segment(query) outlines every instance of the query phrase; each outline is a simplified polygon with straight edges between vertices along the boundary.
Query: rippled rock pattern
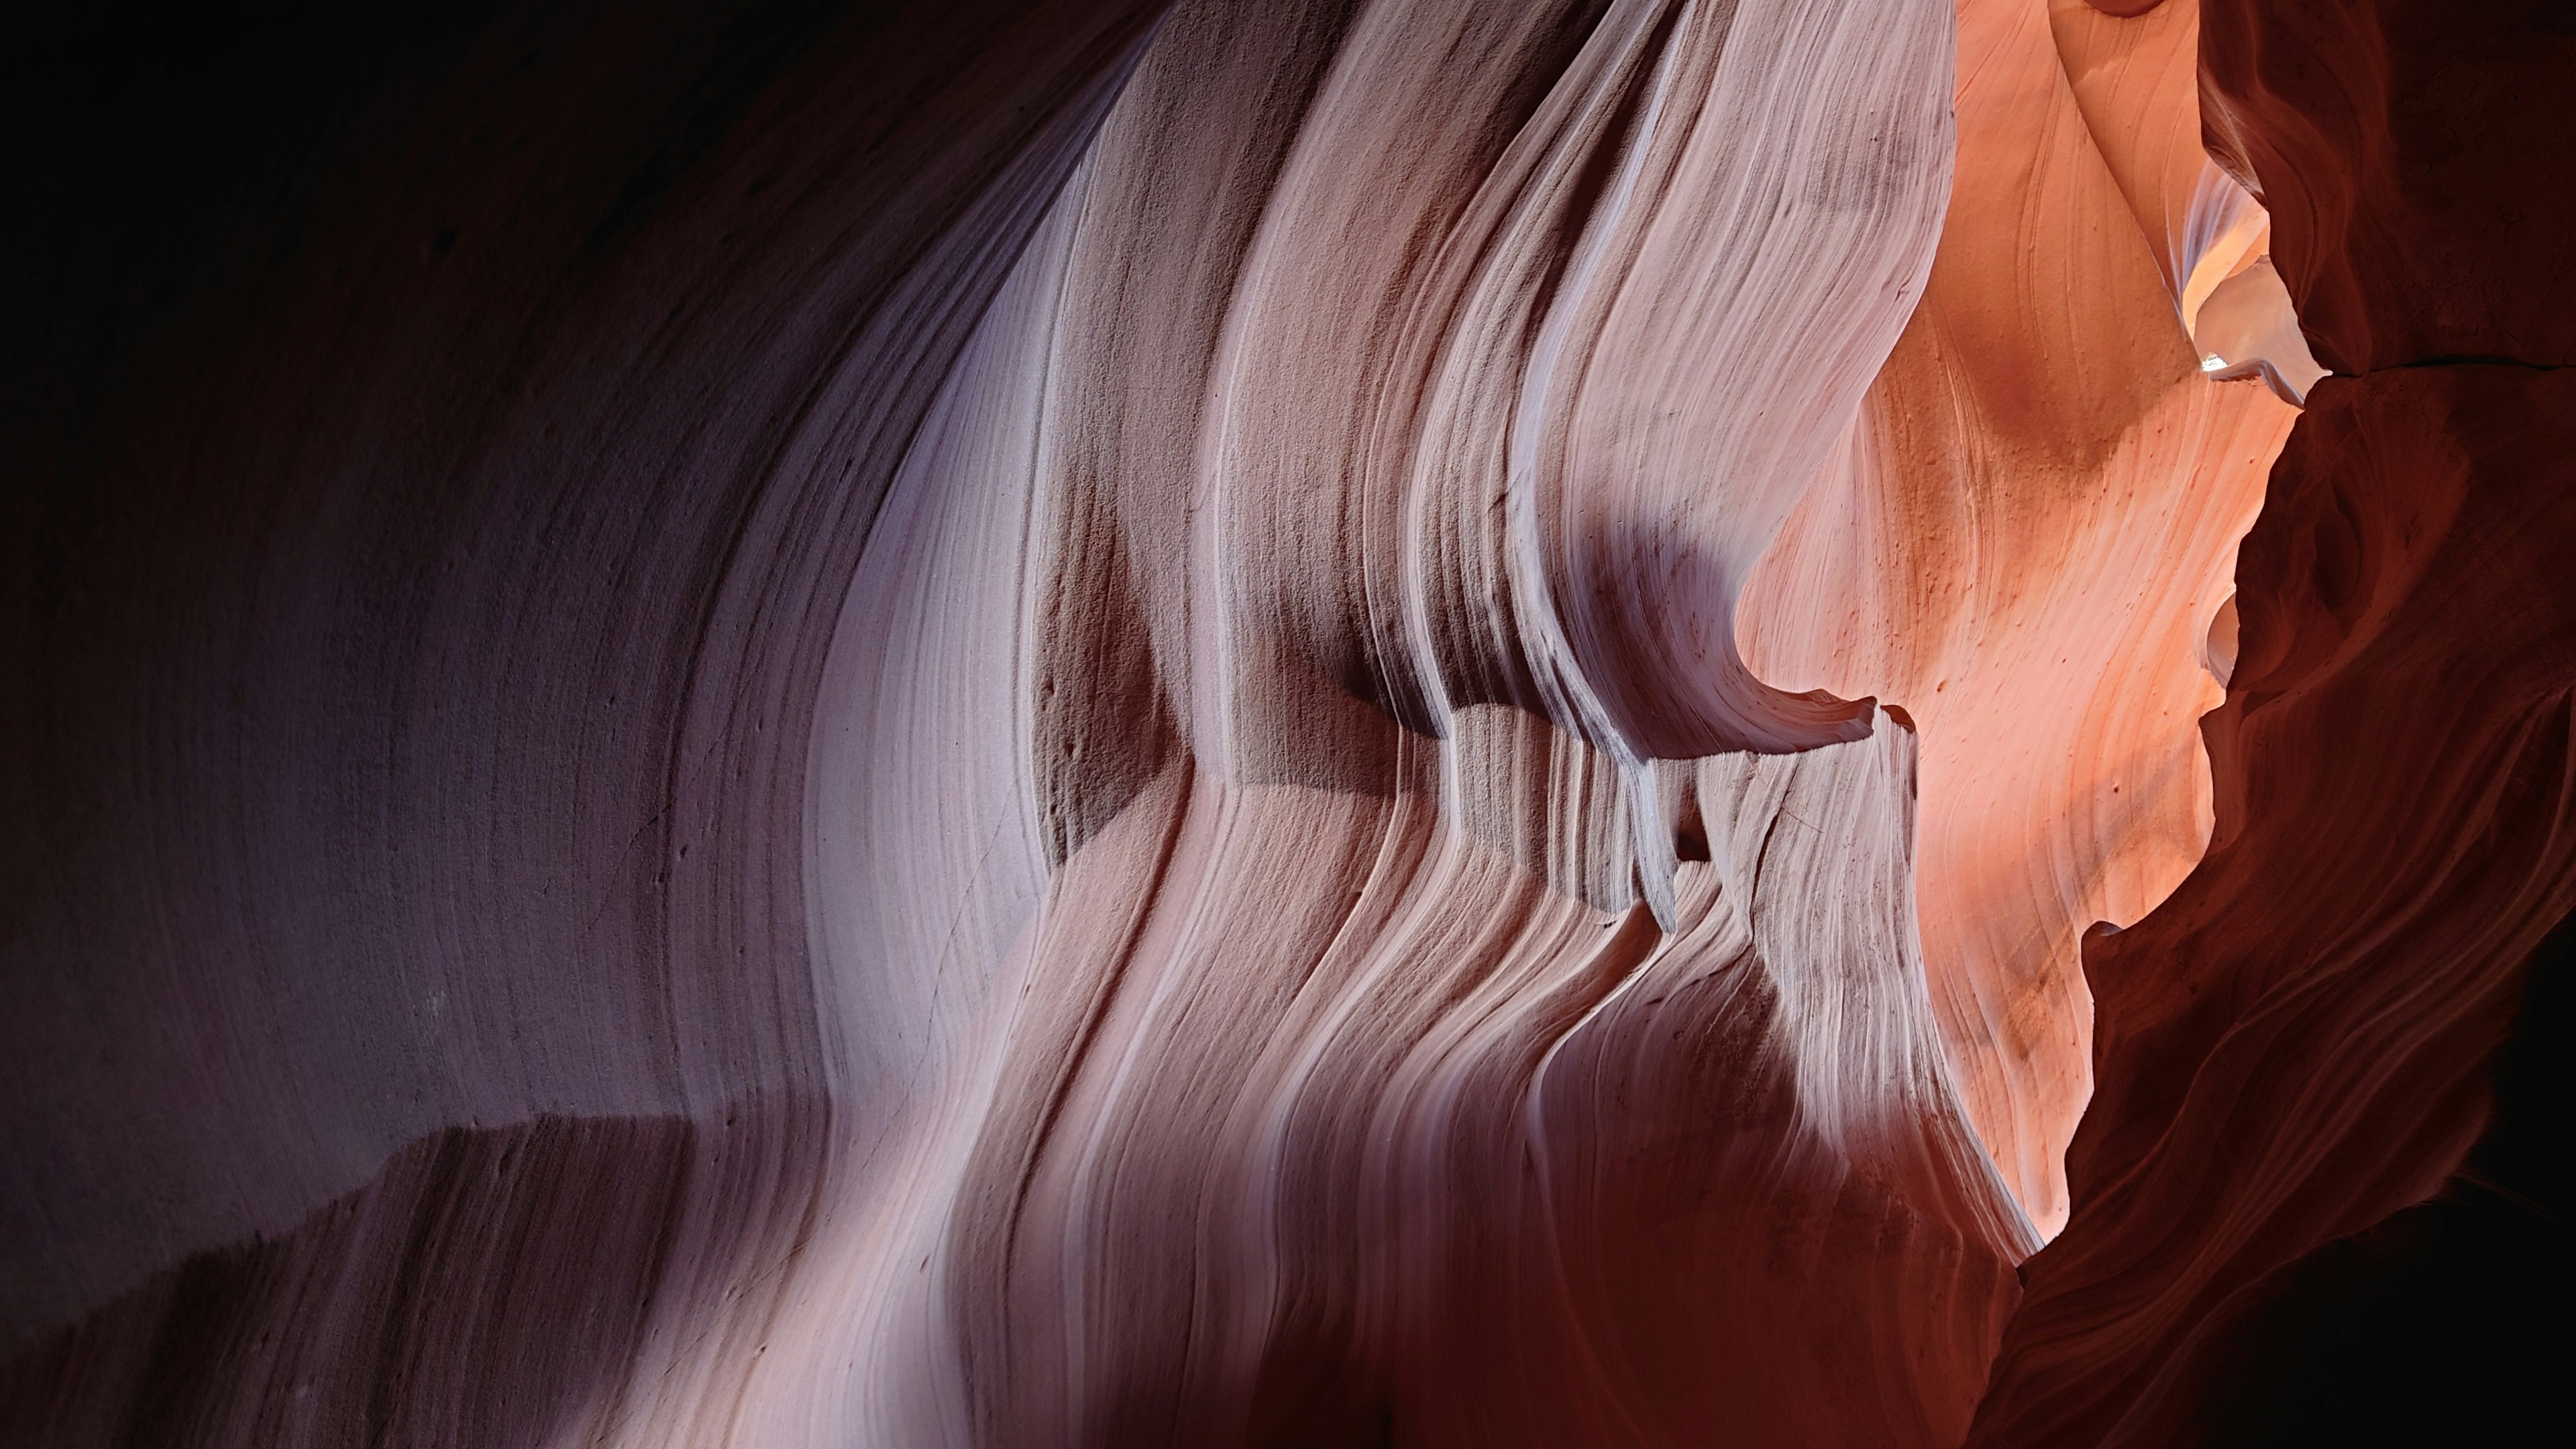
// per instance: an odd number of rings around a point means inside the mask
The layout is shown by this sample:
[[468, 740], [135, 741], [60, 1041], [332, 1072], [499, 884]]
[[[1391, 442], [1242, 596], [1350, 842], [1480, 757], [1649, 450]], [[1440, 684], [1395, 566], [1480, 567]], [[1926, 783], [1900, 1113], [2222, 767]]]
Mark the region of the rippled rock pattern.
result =
[[2566, 1122], [2551, 1033], [2576, 901], [2576, 441], [2567, 128], [2576, 25], [2537, 2], [2462, 14], [2418, 0], [1183, 0], [909, 5], [514, 5], [43, 21], [8, 65], [22, 215], [9, 247], [7, 959], [0, 966], [0, 1443], [40, 1445], [2149, 1445], [2478, 1433], [2565, 1362]]

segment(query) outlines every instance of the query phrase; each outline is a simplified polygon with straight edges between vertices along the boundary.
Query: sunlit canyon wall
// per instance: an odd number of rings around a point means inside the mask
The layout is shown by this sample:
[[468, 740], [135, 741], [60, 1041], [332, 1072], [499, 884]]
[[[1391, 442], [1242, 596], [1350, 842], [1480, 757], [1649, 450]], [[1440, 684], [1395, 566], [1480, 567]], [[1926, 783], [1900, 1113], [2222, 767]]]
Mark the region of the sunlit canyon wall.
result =
[[2576, 889], [2576, 213], [2576, 20], [2554, 5], [2375, 0], [1381, 0], [974, 4], [422, 6], [337, 16], [265, 8], [40, 22], [9, 59], [7, 885], [0, 977], [0, 1443], [40, 1445], [2029, 1445], [2495, 1440], [2568, 1362], [2563, 994]]

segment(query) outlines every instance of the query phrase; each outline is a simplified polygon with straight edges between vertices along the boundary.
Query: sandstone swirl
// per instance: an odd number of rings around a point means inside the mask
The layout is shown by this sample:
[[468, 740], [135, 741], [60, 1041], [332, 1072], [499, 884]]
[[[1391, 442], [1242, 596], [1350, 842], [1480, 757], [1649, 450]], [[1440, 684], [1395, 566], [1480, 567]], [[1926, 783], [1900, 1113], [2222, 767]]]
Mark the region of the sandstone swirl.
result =
[[2291, 1402], [2239, 1367], [2422, 1262], [2448, 1207], [2339, 1243], [2442, 1191], [2550, 1247], [2529, 1105], [2471, 1158], [2529, 954], [2576, 902], [2567, 809], [2576, 622], [2564, 242], [2537, 88], [2576, 77], [2569, 33], [2539, 8], [2448, 31], [2411, 0], [2352, 5], [2353, 25], [2251, 0], [1192, 0], [977, 4], [536, 6], [42, 28], [10, 104], [40, 153], [11, 184], [37, 220], [10, 242], [9, 805], [0, 1074], [0, 1443], [83, 1445], [1908, 1445], [2222, 1442]]

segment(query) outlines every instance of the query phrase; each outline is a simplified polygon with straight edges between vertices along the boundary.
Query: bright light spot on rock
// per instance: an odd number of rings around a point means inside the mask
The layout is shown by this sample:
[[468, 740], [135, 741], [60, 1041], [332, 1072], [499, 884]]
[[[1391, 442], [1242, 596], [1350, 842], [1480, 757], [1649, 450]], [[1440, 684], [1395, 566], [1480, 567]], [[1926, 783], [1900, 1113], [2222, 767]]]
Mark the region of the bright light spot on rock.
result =
[[2225, 359], [2214, 353], [2203, 355], [2200, 361], [2200, 369], [2206, 373], [2213, 373], [2222, 369], [2227, 365]]

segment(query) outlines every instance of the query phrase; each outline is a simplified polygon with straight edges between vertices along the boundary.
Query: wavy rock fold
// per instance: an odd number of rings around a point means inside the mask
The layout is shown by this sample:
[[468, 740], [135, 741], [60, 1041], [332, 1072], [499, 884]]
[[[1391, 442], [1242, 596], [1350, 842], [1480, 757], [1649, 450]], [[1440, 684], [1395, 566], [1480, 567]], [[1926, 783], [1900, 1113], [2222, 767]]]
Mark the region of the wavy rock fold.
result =
[[[2576, 70], [2576, 32], [2537, 4], [2453, 23], [2419, 0], [1285, 0], [973, 5], [536, 4], [46, 21], [9, 69], [25, 227], [8, 241], [7, 914], [0, 917], [0, 1442], [57, 1445], [2017, 1445], [2269, 1442], [2370, 1399], [2328, 1390], [2400, 1331], [2479, 1317], [2453, 1286], [2567, 1261], [2546, 1010], [2576, 896], [2571, 434], [2564, 162], [2543, 111]], [[2366, 1375], [2505, 1405], [2551, 1361], [2504, 1347]]]

